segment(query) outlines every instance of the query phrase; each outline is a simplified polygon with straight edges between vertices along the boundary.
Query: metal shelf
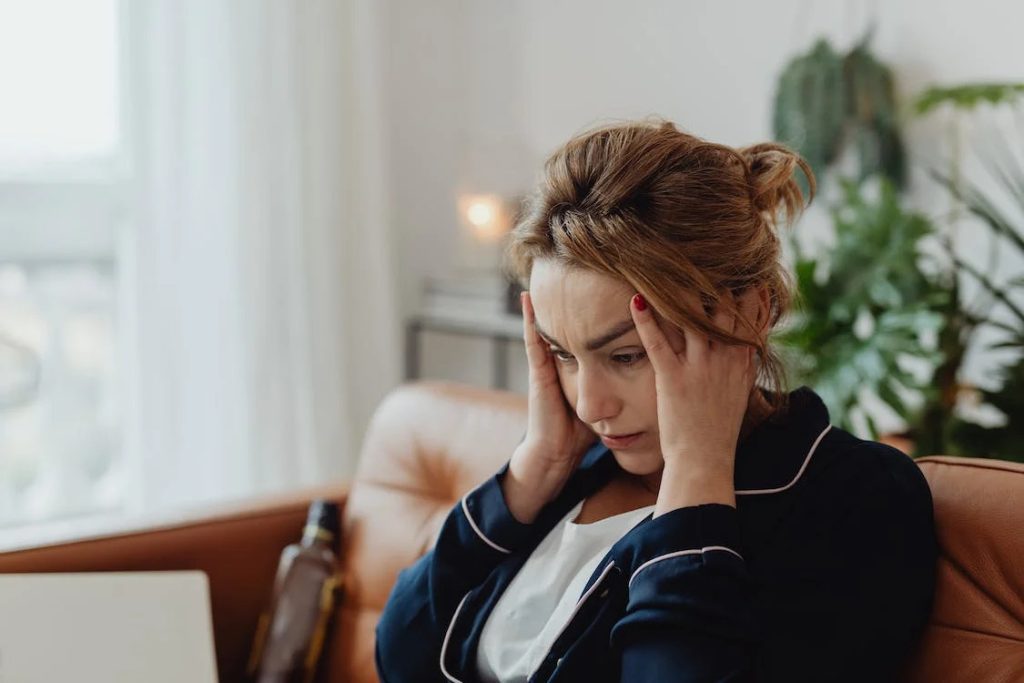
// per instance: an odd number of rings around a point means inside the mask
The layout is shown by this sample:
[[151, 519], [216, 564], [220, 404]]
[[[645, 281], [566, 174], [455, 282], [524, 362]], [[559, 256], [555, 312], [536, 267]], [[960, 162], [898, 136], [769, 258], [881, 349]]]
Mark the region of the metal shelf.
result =
[[421, 350], [420, 337], [424, 331], [428, 331], [489, 339], [492, 347], [492, 380], [494, 388], [509, 389], [507, 350], [507, 342], [512, 341], [523, 342], [523, 321], [521, 316], [512, 313], [486, 312], [477, 313], [454, 311], [424, 310], [407, 319], [405, 334], [405, 376], [407, 380], [419, 379], [421, 368]]

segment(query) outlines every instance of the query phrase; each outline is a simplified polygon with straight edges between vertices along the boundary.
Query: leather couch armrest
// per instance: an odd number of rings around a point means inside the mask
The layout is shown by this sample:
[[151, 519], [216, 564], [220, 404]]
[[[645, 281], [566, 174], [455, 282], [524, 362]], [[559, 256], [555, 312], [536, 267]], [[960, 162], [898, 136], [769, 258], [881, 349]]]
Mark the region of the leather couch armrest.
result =
[[97, 536], [0, 553], [0, 573], [109, 571], [202, 570], [209, 576], [214, 634], [220, 680], [224, 683], [242, 680], [258, 618], [268, 599], [281, 550], [288, 544], [299, 540], [310, 502], [317, 497], [333, 500], [343, 509], [347, 499], [348, 485], [338, 484], [193, 511], [172, 520], [152, 521], [139, 526]]

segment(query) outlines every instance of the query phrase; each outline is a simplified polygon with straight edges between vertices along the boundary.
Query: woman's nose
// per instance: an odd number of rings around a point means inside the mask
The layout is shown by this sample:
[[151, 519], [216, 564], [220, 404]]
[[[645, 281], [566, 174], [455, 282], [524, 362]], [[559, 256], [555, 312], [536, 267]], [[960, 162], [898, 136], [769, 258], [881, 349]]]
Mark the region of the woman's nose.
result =
[[610, 419], [616, 415], [620, 407], [620, 403], [611, 383], [597, 371], [581, 369], [577, 374], [577, 395], [576, 412], [581, 421], [591, 425]]

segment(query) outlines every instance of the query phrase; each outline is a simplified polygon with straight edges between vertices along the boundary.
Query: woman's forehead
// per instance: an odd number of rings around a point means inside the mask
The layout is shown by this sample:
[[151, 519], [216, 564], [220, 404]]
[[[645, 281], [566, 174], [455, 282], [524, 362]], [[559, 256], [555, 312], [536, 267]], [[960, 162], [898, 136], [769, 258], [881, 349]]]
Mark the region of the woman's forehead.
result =
[[611, 297], [628, 299], [633, 293], [628, 284], [621, 280], [595, 271], [579, 268], [569, 267], [551, 260], [542, 260], [534, 264], [530, 279], [531, 298], [594, 300], [592, 299]]
[[533, 302], [538, 332], [560, 346], [567, 344], [574, 346], [596, 339], [621, 326], [631, 327], [631, 317], [628, 306], [632, 291], [623, 283], [597, 273], [560, 268], [540, 270], [536, 279], [531, 278], [531, 298]]

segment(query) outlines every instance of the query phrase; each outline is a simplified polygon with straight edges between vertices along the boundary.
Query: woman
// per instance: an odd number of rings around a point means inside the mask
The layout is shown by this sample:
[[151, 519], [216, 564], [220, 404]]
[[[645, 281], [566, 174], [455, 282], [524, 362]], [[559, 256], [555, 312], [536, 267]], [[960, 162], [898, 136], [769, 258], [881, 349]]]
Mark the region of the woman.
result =
[[638, 122], [595, 129], [573, 138], [550, 157], [531, 207], [513, 231], [507, 254], [510, 269], [523, 284], [524, 338], [529, 363], [528, 430], [507, 464], [462, 499], [449, 514], [431, 552], [401, 572], [377, 628], [377, 665], [382, 681], [885, 681], [895, 677], [929, 616], [937, 552], [929, 487], [914, 462], [899, 451], [833, 427], [820, 396], [806, 386], [788, 392], [781, 361], [767, 335], [792, 305], [791, 281], [781, 265], [778, 226], [803, 208], [796, 169], [815, 187], [807, 163], [783, 146], [768, 144], [738, 149], [697, 139], [667, 122]]

